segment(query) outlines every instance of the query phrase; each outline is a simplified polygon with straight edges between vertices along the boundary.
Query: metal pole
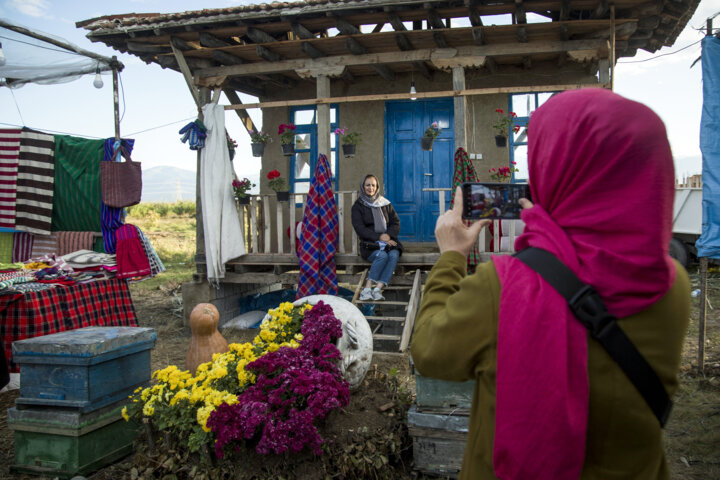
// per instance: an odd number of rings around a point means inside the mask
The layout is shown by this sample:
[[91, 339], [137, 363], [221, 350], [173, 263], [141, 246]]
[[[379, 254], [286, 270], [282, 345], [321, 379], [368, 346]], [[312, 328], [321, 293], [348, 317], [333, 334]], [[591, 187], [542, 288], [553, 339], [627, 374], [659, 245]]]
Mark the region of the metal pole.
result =
[[700, 292], [699, 296], [700, 300], [699, 313], [699, 322], [698, 327], [699, 331], [698, 344], [698, 371], [702, 374], [704, 371], [704, 350], [706, 331], [706, 316], [707, 294], [708, 257], [700, 257], [699, 262], [700, 267], [699, 270]]

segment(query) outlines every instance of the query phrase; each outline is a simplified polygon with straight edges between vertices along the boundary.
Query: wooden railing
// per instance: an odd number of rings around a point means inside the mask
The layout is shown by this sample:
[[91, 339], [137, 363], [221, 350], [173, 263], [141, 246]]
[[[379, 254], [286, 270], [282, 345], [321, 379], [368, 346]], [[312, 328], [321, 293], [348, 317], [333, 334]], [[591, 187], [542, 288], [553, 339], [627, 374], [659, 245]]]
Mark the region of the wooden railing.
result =
[[[248, 205], [238, 205], [238, 212], [244, 237], [247, 252], [255, 254], [295, 254], [296, 238], [292, 227], [288, 238], [287, 227], [294, 226], [296, 221], [301, 221], [308, 194], [290, 194], [289, 202], [273, 202], [274, 194], [249, 195], [250, 201]], [[335, 193], [338, 211], [339, 230], [338, 247], [338, 254], [358, 254], [358, 238], [351, 226], [351, 209], [358, 196], [358, 191], [340, 191]], [[493, 231], [493, 251], [486, 250], [486, 229], [483, 229], [479, 237], [480, 252], [489, 253], [497, 253], [501, 251], [501, 243], [499, 221], [495, 219]], [[519, 225], [517, 221], [507, 221], [506, 226], [509, 245], [512, 252]], [[424, 192], [439, 192], [439, 211], [443, 213], [446, 209], [446, 192], [450, 192], [451, 188], [425, 188]], [[349, 234], [350, 242], [345, 241]]]

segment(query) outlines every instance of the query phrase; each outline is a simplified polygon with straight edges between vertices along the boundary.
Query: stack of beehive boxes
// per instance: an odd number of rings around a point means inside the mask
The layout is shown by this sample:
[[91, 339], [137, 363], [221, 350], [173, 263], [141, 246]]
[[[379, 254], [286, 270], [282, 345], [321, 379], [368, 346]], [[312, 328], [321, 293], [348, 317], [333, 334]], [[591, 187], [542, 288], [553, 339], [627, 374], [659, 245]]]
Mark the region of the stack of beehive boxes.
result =
[[14, 361], [20, 365], [21, 380], [20, 395], [16, 400], [16, 406], [8, 410], [8, 427], [14, 431], [15, 443], [15, 462], [11, 467], [11, 471], [39, 474], [66, 478], [89, 473], [131, 453], [137, 427], [122, 420], [120, 413], [128, 398], [137, 387], [146, 385], [150, 379], [150, 351], [154, 346], [156, 335], [154, 329], [130, 327], [88, 327], [14, 342], [12, 347]]
[[460, 470], [469, 427], [469, 414], [475, 385], [475, 381], [461, 382], [449, 382], [423, 377], [412, 367], [416, 386], [416, 403], [408, 410], [408, 429], [413, 441], [413, 454], [415, 469], [425, 473], [446, 477], [456, 478]]

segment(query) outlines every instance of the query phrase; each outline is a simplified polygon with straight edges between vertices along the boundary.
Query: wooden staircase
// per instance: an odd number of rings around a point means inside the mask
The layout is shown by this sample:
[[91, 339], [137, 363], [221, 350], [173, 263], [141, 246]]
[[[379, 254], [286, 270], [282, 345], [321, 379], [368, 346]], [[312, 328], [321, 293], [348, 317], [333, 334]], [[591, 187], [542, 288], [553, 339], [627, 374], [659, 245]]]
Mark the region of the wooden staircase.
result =
[[363, 271], [351, 302], [364, 312], [370, 325], [373, 336], [373, 349], [375, 353], [397, 354], [405, 352], [408, 347], [415, 317], [419, 308], [422, 286], [422, 271], [417, 268], [411, 285], [387, 285], [383, 291], [385, 300], [379, 301], [372, 300], [360, 301], [359, 297], [367, 278], [368, 270]]

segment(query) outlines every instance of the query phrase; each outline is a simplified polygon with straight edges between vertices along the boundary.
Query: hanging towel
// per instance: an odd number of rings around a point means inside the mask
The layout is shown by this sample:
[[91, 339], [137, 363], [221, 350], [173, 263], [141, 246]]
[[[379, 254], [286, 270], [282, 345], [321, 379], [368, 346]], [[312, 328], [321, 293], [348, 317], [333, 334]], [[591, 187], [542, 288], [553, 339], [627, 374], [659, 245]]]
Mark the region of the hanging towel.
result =
[[336, 202], [332, 189], [331, 171], [326, 156], [321, 154], [317, 163], [313, 178], [312, 178], [302, 222], [299, 263], [300, 269], [296, 299], [315, 294], [337, 294], [337, 281], [335, 259], [338, 236], [338, 222]]
[[13, 233], [4, 232], [0, 234], [0, 263], [12, 263], [12, 255]]
[[149, 263], [147, 257], [144, 252], [136, 227], [130, 224], [126, 224], [116, 230], [116, 244], [117, 278], [124, 279], [149, 276], [151, 272]]
[[103, 148], [104, 140], [92, 140], [69, 136], [55, 135], [55, 193], [52, 216], [52, 231], [90, 231], [97, 232], [101, 231], [101, 200], [100, 177], [100, 163], [103, 157]]
[[209, 283], [216, 286], [225, 275], [225, 263], [246, 253], [243, 236], [232, 190], [233, 173], [228, 151], [225, 131], [224, 110], [223, 106], [210, 103], [203, 107], [204, 120], [208, 131], [205, 148], [201, 149], [201, 197], [207, 275]]
[[21, 129], [0, 129], [0, 227], [15, 229], [16, 186]]
[[[108, 206], [101, 202], [101, 229], [103, 236], [103, 245], [105, 252], [112, 254], [116, 253], [115, 236], [116, 230], [124, 224], [124, 208], [116, 208]], [[105, 140], [103, 146], [103, 161], [111, 161], [115, 148], [116, 141], [113, 137]], [[121, 139], [120, 147], [130, 156], [134, 147], [135, 139]]]
[[154, 276], [165, 271], [164, 265], [154, 249], [151, 244], [149, 240], [139, 227], [135, 226], [137, 230], [144, 251], [148, 259], [151, 271], [151, 276]]
[[80, 250], [93, 250], [94, 239], [93, 232], [57, 232], [57, 255], [61, 256]]
[[[456, 188], [464, 182], [479, 182], [477, 174], [470, 160], [466, 151], [460, 146], [456, 151], [454, 159], [454, 164], [453, 187], [451, 193], [450, 208], [453, 208]], [[475, 243], [467, 259], [467, 271], [469, 274], [474, 272], [477, 264], [481, 262], [479, 250], [477, 243]], [[465, 223], [469, 226], [470, 222]]]
[[49, 235], [34, 235], [31, 258], [33, 259], [45, 256], [52, 256], [56, 254], [57, 248], [57, 237], [56, 233], [52, 233]]
[[14, 233], [13, 239], [12, 262], [24, 262], [32, 257], [33, 239], [34, 241], [33, 234], [22, 232], [20, 233]]
[[55, 174], [55, 136], [24, 128], [21, 135], [17, 184], [16, 229], [30, 233], [47, 234], [51, 233], [51, 225], [53, 209]]

